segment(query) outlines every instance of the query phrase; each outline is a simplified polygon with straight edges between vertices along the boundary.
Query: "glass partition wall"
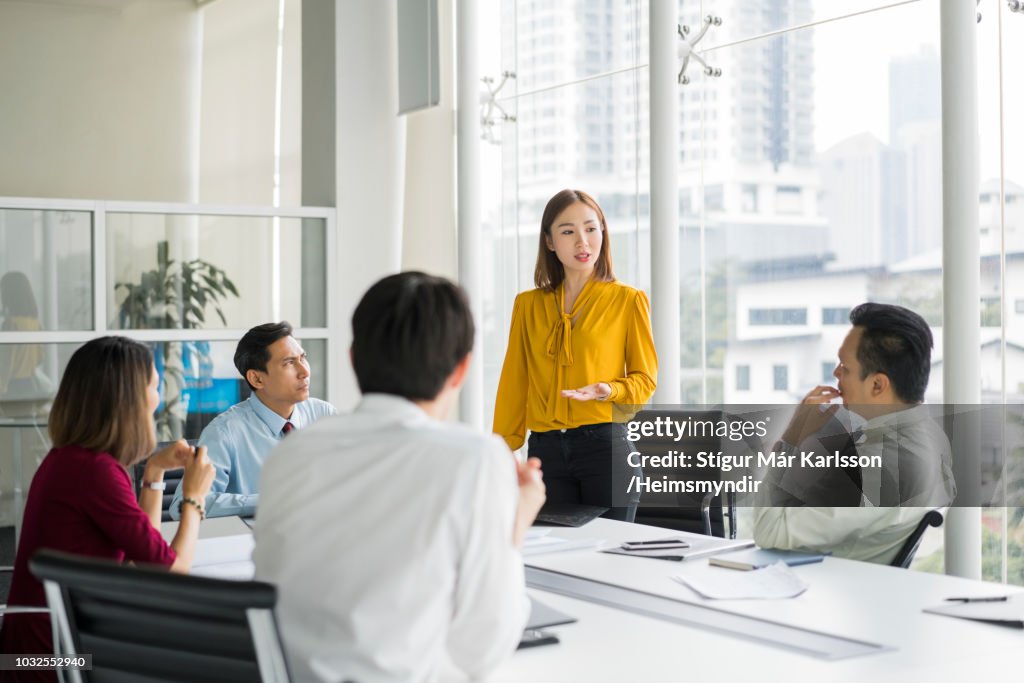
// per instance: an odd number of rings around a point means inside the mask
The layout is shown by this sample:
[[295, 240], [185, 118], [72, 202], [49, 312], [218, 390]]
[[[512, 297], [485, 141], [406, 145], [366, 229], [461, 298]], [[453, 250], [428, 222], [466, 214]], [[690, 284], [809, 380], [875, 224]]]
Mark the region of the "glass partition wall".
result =
[[161, 402], [156, 415], [159, 439], [196, 438], [209, 420], [250, 393], [232, 363], [236, 342], [249, 327], [269, 321], [289, 320], [307, 351], [312, 369], [311, 394], [329, 400], [328, 389], [333, 368], [330, 330], [332, 273], [327, 261], [335, 246], [333, 209], [208, 208], [203, 206], [0, 198], [0, 495], [14, 498], [15, 505], [0, 504], [0, 524], [8, 523], [48, 446], [46, 415], [69, 356], [85, 341], [106, 334], [123, 334], [151, 345], [161, 383]]

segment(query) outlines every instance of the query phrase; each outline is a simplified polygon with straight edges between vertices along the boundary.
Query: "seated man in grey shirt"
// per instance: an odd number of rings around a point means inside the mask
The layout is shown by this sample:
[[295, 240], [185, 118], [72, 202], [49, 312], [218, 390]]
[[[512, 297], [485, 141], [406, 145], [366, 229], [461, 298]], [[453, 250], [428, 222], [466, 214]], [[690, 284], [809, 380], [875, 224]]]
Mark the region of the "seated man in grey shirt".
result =
[[[215, 418], [202, 432], [198, 446], [207, 446], [208, 456], [216, 470], [216, 477], [204, 505], [207, 516], [253, 515], [258, 504], [260, 477], [264, 460], [271, 449], [290, 431], [304, 427], [325, 416], [335, 414], [335, 409], [329, 403], [309, 397], [310, 370], [305, 351], [292, 334], [292, 327], [286, 322], [263, 324], [250, 329], [239, 342], [234, 357], [235, 366], [252, 390], [252, 395]], [[182, 494], [179, 486], [170, 508], [172, 518], [179, 519]]]
[[[865, 303], [850, 311], [852, 327], [838, 351], [839, 361], [834, 373], [839, 387], [819, 386], [808, 393], [774, 450], [790, 453], [812, 453], [822, 456], [856, 457], [857, 465], [822, 469], [796, 466], [769, 469], [754, 512], [754, 538], [760, 547], [828, 551], [842, 557], [882, 563], [890, 562], [928, 509], [948, 506], [956, 495], [949, 440], [922, 404], [929, 376], [932, 335], [927, 323], [916, 313], [895, 305]], [[827, 404], [840, 397], [853, 429], [848, 433], [840, 427], [839, 407]]]

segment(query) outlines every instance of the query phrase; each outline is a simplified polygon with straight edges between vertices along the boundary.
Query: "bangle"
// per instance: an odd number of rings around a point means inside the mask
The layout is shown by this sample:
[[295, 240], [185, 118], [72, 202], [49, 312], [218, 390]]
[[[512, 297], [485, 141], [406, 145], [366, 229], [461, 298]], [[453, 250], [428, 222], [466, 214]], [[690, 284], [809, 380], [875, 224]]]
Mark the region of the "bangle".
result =
[[203, 506], [200, 502], [193, 498], [189, 497], [184, 497], [181, 502], [181, 507], [185, 504], [190, 504], [194, 506], [197, 510], [200, 516], [201, 521], [205, 519], [205, 512]]
[[162, 481], [144, 481], [141, 486], [145, 489], [150, 489], [160, 491], [165, 491], [167, 485], [165, 481], [161, 480]]

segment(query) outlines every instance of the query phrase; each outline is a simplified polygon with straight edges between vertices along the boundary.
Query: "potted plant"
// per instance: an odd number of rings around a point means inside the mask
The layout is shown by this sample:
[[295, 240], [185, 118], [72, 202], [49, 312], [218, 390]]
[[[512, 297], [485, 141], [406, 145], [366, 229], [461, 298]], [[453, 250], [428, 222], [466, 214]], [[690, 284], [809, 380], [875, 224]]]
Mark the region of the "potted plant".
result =
[[[157, 243], [157, 265], [155, 269], [143, 272], [137, 283], [119, 282], [115, 283], [115, 293], [124, 293], [117, 315], [120, 329], [201, 329], [206, 321], [207, 309], [211, 308], [223, 324], [227, 324], [221, 303], [229, 296], [239, 297], [239, 292], [224, 270], [199, 258], [180, 262], [170, 258], [168, 241]], [[162, 365], [165, 385], [164, 399], [155, 416], [160, 440], [180, 438], [188, 406], [181, 401], [185, 388], [200, 388], [212, 382], [211, 364], [208, 344], [204, 342], [165, 342], [156, 342], [154, 353], [159, 370]]]

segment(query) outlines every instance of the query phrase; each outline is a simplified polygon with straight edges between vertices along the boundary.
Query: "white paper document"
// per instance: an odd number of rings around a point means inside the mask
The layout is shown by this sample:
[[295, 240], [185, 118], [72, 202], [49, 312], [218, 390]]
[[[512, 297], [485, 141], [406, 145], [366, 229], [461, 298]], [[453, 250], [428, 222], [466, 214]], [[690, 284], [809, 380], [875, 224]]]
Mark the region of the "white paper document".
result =
[[250, 560], [244, 560], [242, 561], [208, 565], [193, 567], [189, 574], [196, 576], [203, 576], [211, 578], [227, 579], [232, 580], [252, 580], [255, 574], [254, 563]]
[[673, 579], [691, 589], [704, 598], [715, 599], [782, 599], [795, 597], [805, 592], [808, 586], [784, 562], [778, 562], [767, 567], [751, 571], [741, 572], [731, 570], [713, 571], [694, 576], [680, 575], [673, 575]]
[[197, 541], [193, 567], [197, 568], [215, 565], [228, 564], [246, 561], [251, 561], [251, 557], [254, 546], [254, 536], [250, 533], [231, 536], [225, 536], [213, 538], [202, 538]]

